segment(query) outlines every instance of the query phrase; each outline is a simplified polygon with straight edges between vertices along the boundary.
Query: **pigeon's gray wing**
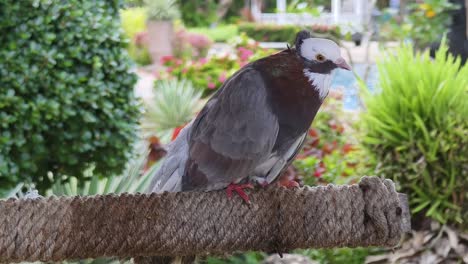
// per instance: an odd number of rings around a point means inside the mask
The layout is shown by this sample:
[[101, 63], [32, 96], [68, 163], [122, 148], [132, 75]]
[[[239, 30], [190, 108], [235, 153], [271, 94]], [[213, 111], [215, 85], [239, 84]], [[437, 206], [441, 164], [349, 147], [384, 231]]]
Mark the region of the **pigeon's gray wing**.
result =
[[255, 168], [255, 180], [263, 184], [270, 184], [276, 180], [277, 180], [279, 175], [290, 165], [302, 148], [306, 139], [307, 133], [303, 133], [296, 138], [291, 140], [290, 142], [285, 142], [277, 151], [273, 152], [269, 158], [265, 161]]
[[266, 86], [260, 74], [250, 67], [246, 67], [228, 80], [218, 93], [207, 104], [193, 123], [189, 138], [189, 154], [182, 182], [182, 190], [210, 190], [223, 188], [232, 183], [236, 183], [246, 179], [253, 174], [256, 166], [266, 160], [270, 155], [276, 140], [278, 132], [278, 124], [276, 116], [272, 112], [268, 102], [268, 95]]

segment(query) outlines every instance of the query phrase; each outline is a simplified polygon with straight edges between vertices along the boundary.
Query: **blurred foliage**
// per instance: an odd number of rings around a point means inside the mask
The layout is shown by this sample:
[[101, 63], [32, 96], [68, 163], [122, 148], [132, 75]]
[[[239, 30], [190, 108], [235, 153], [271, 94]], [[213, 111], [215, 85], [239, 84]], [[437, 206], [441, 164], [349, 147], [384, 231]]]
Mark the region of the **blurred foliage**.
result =
[[358, 143], [354, 126], [355, 121], [349, 116], [353, 113], [344, 113], [343, 108], [342, 93], [338, 91], [332, 91], [320, 109], [310, 129], [303, 148], [293, 163], [295, 176], [289, 175], [290, 178], [297, 178], [306, 185], [325, 185], [330, 183], [337, 184], [350, 184], [355, 183], [364, 175], [372, 175], [371, 163], [373, 164], [364, 150]]
[[199, 100], [201, 96], [201, 92], [196, 90], [193, 86], [191, 82], [184, 79], [171, 79], [169, 80], [156, 80], [154, 87], [153, 98], [145, 104], [145, 109], [143, 125], [143, 129], [151, 135], [156, 135], [164, 142], [168, 142], [171, 138], [173, 129], [185, 125], [194, 117], [196, 113], [201, 107]]
[[200, 263], [207, 264], [257, 264], [261, 262], [267, 255], [267, 254], [260, 252], [245, 252], [247, 253], [240, 254], [236, 254], [232, 256], [224, 258], [221, 258], [209, 257], [205, 260]]
[[339, 27], [333, 26], [319, 25], [315, 25], [308, 27], [303, 27], [292, 25], [279, 25], [267, 24], [247, 23], [243, 23], [239, 25], [239, 32], [244, 32], [251, 38], [255, 39], [256, 41], [269, 42], [294, 42], [297, 32], [303, 29], [309, 30], [313, 37], [329, 38], [336, 41], [342, 38]]
[[376, 94], [371, 94], [363, 89], [367, 111], [363, 113], [362, 118], [364, 136], [363, 141], [371, 153], [375, 154], [379, 162], [379, 175], [394, 179], [399, 185], [401, 191], [408, 194], [413, 214], [422, 211], [428, 216], [442, 223], [449, 223], [461, 225], [467, 228], [468, 211], [462, 210], [464, 202], [468, 201], [468, 117], [468, 66], [460, 67], [460, 61], [447, 54], [447, 47], [443, 42], [433, 61], [427, 53], [415, 53], [411, 45], [405, 45], [399, 48], [396, 53], [387, 54], [378, 64], [380, 80], [380, 91]]
[[339, 248], [335, 249], [318, 249], [297, 250], [296, 253], [306, 256], [315, 261], [319, 263], [328, 264], [360, 264], [365, 263], [366, 257], [371, 254], [375, 254], [381, 251], [380, 249], [368, 248]]
[[185, 29], [186, 28], [182, 28], [177, 30], [175, 34], [174, 45], [174, 56], [178, 58], [191, 59], [197, 59], [202, 58], [207, 56], [209, 50], [213, 43], [213, 41], [207, 36], [203, 34], [190, 32]]
[[135, 8], [130, 8], [121, 10], [120, 12], [122, 23], [122, 27], [126, 35], [129, 39], [133, 39], [136, 35], [138, 33], [142, 32], [146, 30], [146, 19], [147, 21], [146, 9], [142, 7], [137, 7]]
[[448, 0], [425, 0], [420, 3], [413, 3], [409, 5], [409, 14], [402, 18], [391, 15], [388, 9], [386, 10], [380, 19], [380, 37], [384, 40], [395, 40], [393, 39], [404, 40], [409, 39], [413, 40], [415, 47], [419, 49], [427, 48], [432, 42], [440, 41], [442, 37], [448, 30], [448, 26], [451, 22], [451, 13], [449, 12], [459, 7], [453, 4]]
[[[233, 0], [233, 1], [224, 17], [221, 21], [225, 23], [232, 23], [234, 24], [240, 22], [242, 13], [243, 8], [244, 10], [245, 5], [245, 1], [239, 1]], [[220, 18], [218, 18], [218, 23], [220, 20]]]
[[130, 42], [127, 48], [128, 52], [130, 56], [137, 64], [142, 65], [146, 65], [151, 64], [151, 57], [145, 43], [140, 43], [139, 38], [144, 37], [146, 29], [146, 9], [142, 7], [137, 7], [133, 8], [124, 9], [120, 11], [121, 16], [122, 26], [126, 36]]
[[125, 0], [125, 7], [140, 7], [144, 6], [144, 0]]
[[[191, 81], [196, 89], [202, 91], [204, 97], [208, 96], [222, 86], [229, 76], [251, 61], [264, 57], [273, 53], [273, 51], [260, 48], [256, 42], [252, 40], [248, 41], [244, 40], [235, 45], [235, 54], [227, 54], [192, 60], [185, 58], [178, 58], [171, 56], [166, 56], [162, 58], [162, 62], [166, 69], [157, 76], [160, 79], [176, 78], [177, 79], [186, 79]], [[248, 39], [246, 35], [242, 33], [241, 38]], [[247, 44], [250, 42], [256, 43], [253, 45]], [[243, 42], [247, 46], [241, 46]]]
[[176, 2], [176, 0], [144, 0], [148, 20], [157, 21], [172, 21], [180, 17], [180, 12]]
[[67, 179], [66, 175], [72, 175], [83, 181], [86, 176], [84, 171], [93, 165], [95, 175], [106, 176], [122, 172], [125, 162], [129, 157], [129, 147], [134, 140], [139, 113], [139, 107], [132, 91], [137, 77], [130, 72], [130, 61], [127, 53], [119, 19], [119, 1], [16, 1], [2, 1], [0, 9], [3, 14], [0, 18], [0, 52], [0, 82], [2, 86], [0, 96], [0, 188], [11, 188], [19, 182], [33, 182], [42, 193], [50, 187], [54, 179]]
[[306, 2], [308, 1], [297, 0], [293, 0], [287, 4], [286, 13], [301, 13], [310, 14], [314, 16], [319, 16], [321, 10], [319, 10], [318, 6], [314, 5], [313, 1], [309, 1], [313, 3]]
[[151, 176], [159, 169], [159, 163], [145, 170], [146, 161], [149, 150], [148, 142], [144, 140], [139, 140], [135, 145], [132, 157], [125, 166], [125, 170], [119, 175], [115, 175], [105, 178], [101, 178], [93, 174], [93, 168], [89, 169], [84, 173], [88, 174], [90, 180], [85, 181], [81, 181], [75, 177], [71, 177], [68, 182], [58, 182], [54, 183], [51, 189], [47, 192], [47, 196], [66, 196], [108, 194], [137, 193], [145, 193], [151, 181]]
[[217, 8], [217, 0], [178, 0], [178, 2], [182, 16], [181, 16], [185, 26], [190, 27], [205, 27], [209, 26], [217, 20], [216, 10]]
[[199, 27], [189, 28], [188, 31], [191, 32], [205, 35], [216, 42], [225, 42], [239, 34], [238, 33], [238, 25], [234, 25], [230, 24], [232, 25], [218, 25], [215, 27], [210, 28], [204, 27]]

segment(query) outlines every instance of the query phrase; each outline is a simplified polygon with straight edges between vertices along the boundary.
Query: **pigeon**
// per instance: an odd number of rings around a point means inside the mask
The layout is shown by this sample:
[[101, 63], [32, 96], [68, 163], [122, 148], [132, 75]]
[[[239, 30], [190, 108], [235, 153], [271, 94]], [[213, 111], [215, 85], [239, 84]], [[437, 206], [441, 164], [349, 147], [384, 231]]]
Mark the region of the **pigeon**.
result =
[[320, 38], [313, 38], [308, 31], [299, 31], [296, 36], [294, 46], [267, 57], [251, 62], [232, 75], [208, 101], [196, 117], [182, 129], [175, 140], [169, 145], [166, 157], [152, 179], [149, 190], [156, 193], [190, 191], [207, 191], [225, 189], [229, 197], [235, 191], [245, 202], [249, 203], [249, 199], [243, 189], [253, 188], [253, 184], [271, 185], [292, 161], [300, 150], [313, 120], [322, 103], [328, 94], [331, 84], [333, 70], [338, 69], [352, 70], [341, 55], [339, 46], [331, 40]]

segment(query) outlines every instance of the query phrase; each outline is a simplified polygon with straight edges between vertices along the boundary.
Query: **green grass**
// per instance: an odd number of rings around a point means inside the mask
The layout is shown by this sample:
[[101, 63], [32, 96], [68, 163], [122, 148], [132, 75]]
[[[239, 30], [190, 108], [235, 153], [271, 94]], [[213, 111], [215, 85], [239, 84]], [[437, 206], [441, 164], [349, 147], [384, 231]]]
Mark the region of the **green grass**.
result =
[[233, 25], [232, 24], [228, 25], [218, 25], [217, 27], [213, 28], [199, 27], [193, 28], [189, 28], [188, 31], [190, 32], [207, 35], [209, 37], [216, 42], [225, 42], [231, 38], [236, 36], [237, 34], [238, 36], [238, 29], [237, 25]]

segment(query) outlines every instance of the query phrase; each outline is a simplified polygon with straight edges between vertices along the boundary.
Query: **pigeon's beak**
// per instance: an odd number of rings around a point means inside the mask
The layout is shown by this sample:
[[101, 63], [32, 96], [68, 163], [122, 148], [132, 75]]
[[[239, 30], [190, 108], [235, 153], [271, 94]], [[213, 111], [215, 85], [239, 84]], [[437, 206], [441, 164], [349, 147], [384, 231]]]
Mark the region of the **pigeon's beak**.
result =
[[353, 70], [352, 69], [343, 58], [340, 58], [334, 62], [337, 66], [338, 67], [342, 69], [344, 69], [349, 71]]

